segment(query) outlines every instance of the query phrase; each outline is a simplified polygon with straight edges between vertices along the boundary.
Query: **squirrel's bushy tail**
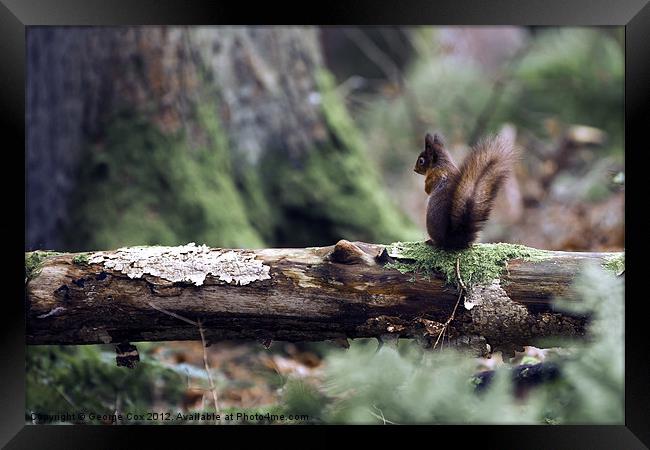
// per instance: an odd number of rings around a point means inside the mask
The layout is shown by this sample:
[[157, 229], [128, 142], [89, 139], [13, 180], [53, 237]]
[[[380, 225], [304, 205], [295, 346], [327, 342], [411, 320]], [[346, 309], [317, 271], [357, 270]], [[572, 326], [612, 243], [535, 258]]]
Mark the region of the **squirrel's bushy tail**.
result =
[[513, 141], [501, 135], [480, 140], [464, 161], [459, 171], [459, 178], [451, 203], [451, 214], [445, 247], [454, 249], [465, 248], [475, 240], [478, 233], [489, 216], [494, 200], [499, 189], [510, 174], [517, 157]]

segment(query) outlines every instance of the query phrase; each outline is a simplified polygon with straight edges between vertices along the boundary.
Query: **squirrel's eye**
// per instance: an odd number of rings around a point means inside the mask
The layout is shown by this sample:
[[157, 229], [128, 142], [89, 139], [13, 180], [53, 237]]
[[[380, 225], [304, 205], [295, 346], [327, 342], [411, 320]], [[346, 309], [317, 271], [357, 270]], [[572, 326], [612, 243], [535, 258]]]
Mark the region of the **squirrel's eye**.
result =
[[420, 165], [424, 165], [425, 164], [425, 160], [424, 157], [420, 157], [418, 160], [418, 164]]

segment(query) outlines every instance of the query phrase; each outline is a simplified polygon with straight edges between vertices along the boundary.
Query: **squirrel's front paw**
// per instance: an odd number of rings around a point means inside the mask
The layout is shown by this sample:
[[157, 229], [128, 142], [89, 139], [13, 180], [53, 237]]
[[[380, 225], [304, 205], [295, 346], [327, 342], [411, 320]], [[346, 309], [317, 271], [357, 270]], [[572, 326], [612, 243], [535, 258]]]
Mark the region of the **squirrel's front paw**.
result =
[[425, 241], [425, 244], [432, 246], [435, 246], [434, 242], [431, 240], [433, 239], [429, 239]]

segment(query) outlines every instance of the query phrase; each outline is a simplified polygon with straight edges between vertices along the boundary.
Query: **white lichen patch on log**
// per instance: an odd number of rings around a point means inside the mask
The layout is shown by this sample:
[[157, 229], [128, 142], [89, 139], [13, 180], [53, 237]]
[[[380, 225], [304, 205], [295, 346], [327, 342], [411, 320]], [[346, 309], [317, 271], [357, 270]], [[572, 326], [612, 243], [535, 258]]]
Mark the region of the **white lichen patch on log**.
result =
[[47, 313], [40, 315], [36, 317], [40, 319], [46, 318], [51, 316], [55, 316], [63, 314], [66, 310], [66, 308], [62, 307], [56, 307]]
[[130, 247], [119, 249], [114, 252], [100, 252], [93, 254], [89, 260], [89, 264], [101, 264], [107, 268], [124, 273], [130, 278], [140, 278], [146, 274], [172, 282], [188, 282], [198, 286], [203, 284], [207, 275], [211, 275], [226, 283], [245, 285], [255, 281], [270, 279], [270, 267], [255, 258], [255, 254], [244, 251], [212, 249], [204, 245], [196, 246], [194, 242], [183, 246], [169, 247], [162, 246], [144, 247]]

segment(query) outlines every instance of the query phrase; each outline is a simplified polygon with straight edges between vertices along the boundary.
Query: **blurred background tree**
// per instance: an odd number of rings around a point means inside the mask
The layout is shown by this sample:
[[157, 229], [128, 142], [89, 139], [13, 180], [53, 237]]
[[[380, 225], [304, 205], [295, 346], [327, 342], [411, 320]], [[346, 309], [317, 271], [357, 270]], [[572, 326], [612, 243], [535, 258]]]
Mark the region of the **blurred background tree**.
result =
[[113, 248], [124, 245], [177, 244], [195, 241], [214, 246], [246, 247], [329, 244], [342, 237], [382, 242], [417, 235], [414, 228], [388, 198], [373, 165], [365, 160], [362, 141], [335, 89], [335, 82], [324, 67], [316, 28], [180, 28], [146, 27], [142, 28], [34, 28], [28, 34], [28, 178], [27, 247], [77, 250]]
[[[609, 251], [624, 249], [623, 81], [623, 28], [431, 27], [30, 27], [27, 34], [27, 139], [26, 248], [71, 251], [111, 249], [127, 245], [176, 245], [190, 242], [227, 247], [304, 246], [331, 245], [341, 238], [379, 242], [425, 239], [424, 210], [426, 199], [421, 178], [411, 171], [425, 132], [440, 131], [458, 161], [481, 135], [500, 131], [511, 135], [523, 150], [516, 176], [502, 191], [481, 240], [521, 243], [547, 249]], [[205, 383], [200, 343], [139, 344], [143, 364], [135, 371], [114, 367], [109, 346], [28, 349], [28, 410], [51, 411], [75, 408], [145, 410], [154, 406], [187, 410], [204, 408]], [[324, 359], [329, 345], [274, 343], [269, 351], [250, 343], [217, 343], [208, 352], [223, 406], [242, 408], [278, 408], [283, 397], [289, 406], [323, 412], [325, 371], [339, 375], [357, 367], [346, 359]], [[576, 404], [587, 401], [580, 397], [568, 412], [561, 403], [543, 402], [553, 413], [520, 416], [532, 420], [584, 417]], [[323, 421], [357, 421], [369, 418], [366, 409], [322, 414]], [[407, 420], [438, 420], [423, 409], [419, 417], [401, 416]], [[386, 358], [408, 371], [413, 361]], [[531, 349], [520, 358], [543, 358], [543, 352]], [[384, 401], [396, 413], [409, 406]], [[488, 410], [476, 403], [475, 421]], [[287, 384], [288, 378], [304, 380], [304, 384]], [[606, 354], [596, 353], [606, 367]], [[417, 386], [431, 388], [423, 378]], [[607, 373], [599, 380], [611, 384]]]

